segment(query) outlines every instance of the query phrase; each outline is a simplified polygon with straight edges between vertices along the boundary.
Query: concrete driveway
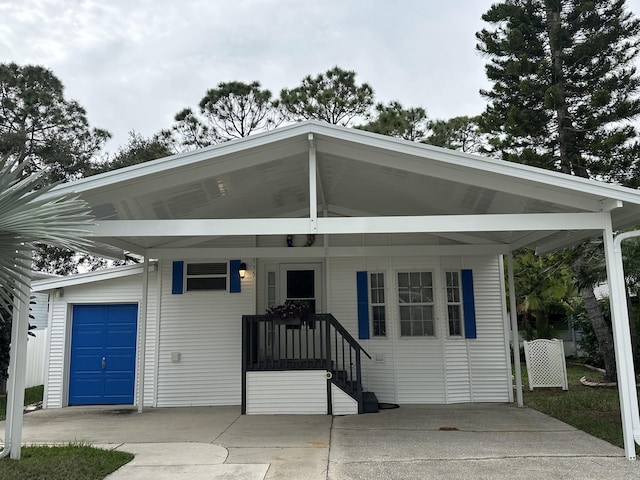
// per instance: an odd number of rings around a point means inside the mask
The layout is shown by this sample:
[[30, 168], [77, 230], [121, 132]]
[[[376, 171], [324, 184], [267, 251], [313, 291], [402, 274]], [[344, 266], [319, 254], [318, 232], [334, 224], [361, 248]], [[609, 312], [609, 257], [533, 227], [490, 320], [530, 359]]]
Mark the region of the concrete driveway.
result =
[[48, 443], [86, 442], [105, 448], [115, 448], [136, 453], [136, 458], [109, 479], [180, 478], [198, 479], [225, 478], [250, 479], [443, 479], [473, 478], [502, 479], [640, 479], [640, 463], [627, 461], [622, 450], [531, 409], [502, 404], [464, 404], [460, 405], [414, 405], [357, 416], [240, 416], [238, 407], [176, 408], [148, 409], [141, 415], [129, 408], [79, 407], [31, 412], [24, 417], [23, 443]]

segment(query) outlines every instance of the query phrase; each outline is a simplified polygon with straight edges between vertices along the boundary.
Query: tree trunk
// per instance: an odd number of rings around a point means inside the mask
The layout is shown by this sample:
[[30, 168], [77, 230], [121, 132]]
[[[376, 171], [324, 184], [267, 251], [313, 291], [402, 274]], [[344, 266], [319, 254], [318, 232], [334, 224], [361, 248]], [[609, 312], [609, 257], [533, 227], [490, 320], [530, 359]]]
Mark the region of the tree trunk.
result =
[[562, 37], [561, 3], [547, 0], [545, 4], [546, 22], [551, 58], [551, 82], [552, 88], [548, 92], [551, 96], [556, 117], [559, 153], [560, 153], [560, 170], [564, 173], [588, 178], [589, 174], [583, 166], [580, 153], [576, 147], [573, 123], [566, 101], [566, 81], [564, 73], [564, 55]]
[[595, 335], [598, 341], [599, 348], [604, 360], [604, 365], [606, 370], [604, 382], [613, 382], [617, 381], [614, 344], [612, 331], [605, 319], [599, 306], [592, 287], [589, 286], [580, 288], [581, 297], [582, 296], [587, 314], [591, 320]]

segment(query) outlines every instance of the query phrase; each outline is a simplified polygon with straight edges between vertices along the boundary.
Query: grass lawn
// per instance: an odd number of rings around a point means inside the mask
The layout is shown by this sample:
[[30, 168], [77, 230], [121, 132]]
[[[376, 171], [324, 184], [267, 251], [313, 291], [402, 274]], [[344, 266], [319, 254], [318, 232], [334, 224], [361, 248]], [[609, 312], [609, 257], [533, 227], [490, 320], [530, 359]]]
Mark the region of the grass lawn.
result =
[[89, 446], [72, 444], [64, 446], [39, 446], [21, 447], [21, 459], [17, 461], [6, 458], [0, 460], [0, 479], [25, 480], [29, 479], [38, 480], [102, 480], [106, 476], [131, 460], [135, 456], [124, 452], [97, 449]]
[[[44, 385], [39, 385], [41, 386], [37, 386], [25, 389], [25, 395], [24, 406], [28, 405], [42, 401], [43, 395]], [[5, 420], [6, 416], [6, 396], [0, 396], [0, 421]]]
[[522, 367], [524, 403], [528, 406], [536, 409], [601, 439], [623, 448], [623, 440], [619, 401], [617, 388], [589, 387], [582, 385], [579, 380], [582, 376], [597, 377], [599, 373], [582, 366], [567, 364], [567, 372], [569, 391], [564, 391], [559, 388], [537, 388], [532, 391], [528, 388], [526, 366]]
[[[39, 446], [21, 447], [21, 460], [15, 461], [8, 458], [0, 459], [0, 479], [26, 480], [101, 480], [107, 475], [133, 459], [133, 455], [125, 452], [103, 450], [80, 444], [61, 446]], [[25, 405], [42, 401], [43, 386], [25, 389]], [[6, 397], [0, 397], [0, 420], [4, 420], [6, 411]], [[0, 436], [4, 437], [4, 431], [1, 431]]]

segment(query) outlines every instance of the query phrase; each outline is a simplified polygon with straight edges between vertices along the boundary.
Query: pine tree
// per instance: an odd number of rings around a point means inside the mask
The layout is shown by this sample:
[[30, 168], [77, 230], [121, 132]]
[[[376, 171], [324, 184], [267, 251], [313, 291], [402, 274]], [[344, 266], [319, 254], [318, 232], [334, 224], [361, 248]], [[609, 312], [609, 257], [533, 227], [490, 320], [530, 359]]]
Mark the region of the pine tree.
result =
[[357, 72], [343, 69], [336, 66], [326, 72], [313, 77], [309, 75], [303, 78], [299, 86], [292, 89], [282, 89], [278, 103], [287, 119], [291, 121], [297, 121], [313, 119], [339, 125], [348, 126], [352, 125], [355, 121], [369, 118], [371, 109], [374, 104], [374, 91], [368, 83], [357, 84], [355, 78]]
[[[493, 27], [477, 33], [479, 51], [489, 58], [485, 73], [494, 84], [491, 90], [481, 92], [490, 102], [481, 119], [481, 127], [495, 135], [490, 146], [506, 159], [583, 177], [618, 182], [632, 187], [638, 184], [638, 154], [640, 150], [632, 122], [640, 112], [640, 80], [633, 64], [638, 54], [640, 23], [625, 9], [625, 0], [506, 0], [492, 6], [482, 18]], [[598, 331], [598, 341], [604, 358], [607, 381], [616, 377], [615, 357], [609, 344], [613, 345], [612, 335], [595, 300], [590, 272], [585, 272], [586, 261], [583, 249], [572, 266], [581, 283], [580, 291], [593, 325]]]
[[429, 129], [429, 123], [425, 109], [420, 107], [404, 108], [399, 101], [392, 101], [387, 105], [380, 103], [375, 106], [376, 117], [367, 124], [357, 126], [359, 129], [412, 141], [423, 141]]
[[25, 176], [42, 170], [49, 181], [70, 180], [82, 177], [91, 167], [92, 161], [110, 135], [107, 131], [90, 127], [84, 109], [78, 102], [65, 98], [63, 84], [51, 71], [43, 67], [30, 65], [21, 66], [14, 63], [0, 64], [0, 154], [6, 154], [25, 167], [22, 171]]
[[628, 172], [635, 169], [633, 163], [638, 150], [634, 140], [636, 133], [630, 121], [640, 113], [640, 82], [633, 62], [638, 52], [640, 24], [625, 8], [624, 0], [507, 0], [491, 7], [482, 17], [494, 27], [477, 33], [479, 51], [489, 58], [485, 73], [493, 83], [492, 90], [480, 91], [491, 103], [482, 117], [482, 127], [496, 135], [491, 145], [507, 159], [575, 175], [631, 183]]

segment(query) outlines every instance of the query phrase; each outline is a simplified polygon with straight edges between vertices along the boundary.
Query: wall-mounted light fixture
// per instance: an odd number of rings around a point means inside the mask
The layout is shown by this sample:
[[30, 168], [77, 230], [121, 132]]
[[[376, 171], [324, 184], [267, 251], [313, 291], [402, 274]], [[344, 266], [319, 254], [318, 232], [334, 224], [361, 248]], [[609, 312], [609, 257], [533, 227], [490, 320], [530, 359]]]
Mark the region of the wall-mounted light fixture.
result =
[[242, 262], [239, 267], [238, 272], [241, 279], [244, 279], [246, 274], [247, 267], [246, 263]]

